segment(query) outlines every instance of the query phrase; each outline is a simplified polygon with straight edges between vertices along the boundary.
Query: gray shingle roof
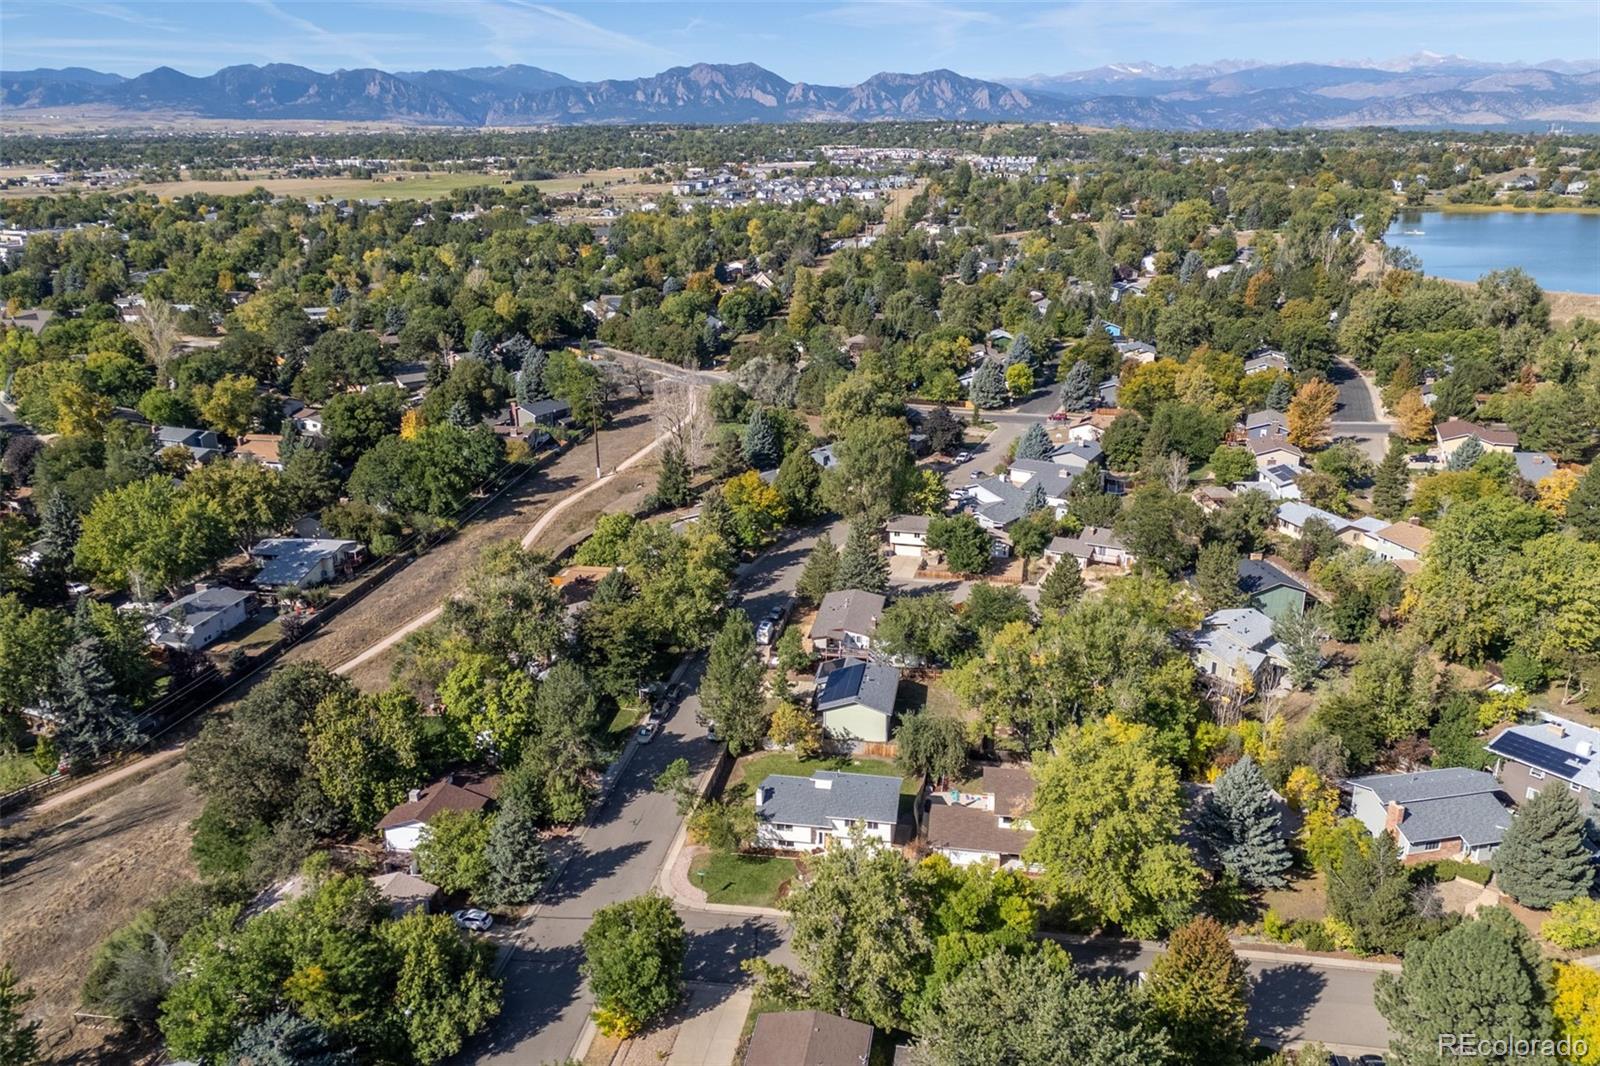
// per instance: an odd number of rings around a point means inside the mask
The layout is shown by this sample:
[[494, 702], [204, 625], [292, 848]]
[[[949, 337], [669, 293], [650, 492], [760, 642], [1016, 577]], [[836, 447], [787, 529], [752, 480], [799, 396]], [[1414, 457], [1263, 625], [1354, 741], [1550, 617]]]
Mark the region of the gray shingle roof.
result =
[[1245, 558], [1240, 560], [1238, 570], [1240, 590], [1249, 595], [1256, 595], [1278, 587], [1285, 587], [1304, 593], [1308, 591], [1304, 586], [1290, 575], [1276, 566], [1264, 560]]
[[883, 595], [856, 589], [831, 592], [824, 597], [809, 633], [810, 639], [838, 638], [846, 632], [868, 636], [872, 635], [887, 602]]
[[1500, 787], [1494, 776], [1486, 772], [1461, 768], [1443, 768], [1398, 774], [1377, 774], [1351, 779], [1346, 783], [1352, 788], [1364, 788], [1373, 792], [1382, 803], [1396, 802], [1405, 805], [1421, 801], [1443, 799], [1498, 791]]
[[1400, 831], [1407, 841], [1414, 844], [1460, 839], [1470, 848], [1500, 844], [1511, 819], [1511, 812], [1493, 794], [1482, 793], [1452, 798], [1421, 801], [1405, 805]]
[[898, 819], [900, 779], [896, 777], [831, 771], [818, 771], [809, 778], [787, 775], [770, 775], [758, 785], [757, 815], [761, 820], [784, 825], [830, 828], [835, 820], [851, 823], [861, 821], [894, 824]]
[[824, 678], [817, 702], [818, 710], [825, 711], [842, 706], [857, 703], [882, 713], [886, 716], [892, 715], [899, 683], [900, 671], [895, 667], [874, 663], [857, 662], [834, 670]]

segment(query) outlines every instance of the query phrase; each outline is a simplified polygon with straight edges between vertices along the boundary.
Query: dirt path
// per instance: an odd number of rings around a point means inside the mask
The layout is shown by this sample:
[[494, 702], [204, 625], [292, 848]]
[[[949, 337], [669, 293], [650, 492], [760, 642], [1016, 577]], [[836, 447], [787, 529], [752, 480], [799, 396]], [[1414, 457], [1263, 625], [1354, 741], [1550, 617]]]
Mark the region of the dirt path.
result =
[[195, 874], [188, 856], [191, 822], [201, 810], [200, 797], [184, 783], [185, 764], [175, 760], [139, 783], [115, 793], [75, 813], [34, 811], [26, 820], [0, 832], [0, 940], [4, 956], [37, 995], [28, 1013], [45, 1024], [47, 1059], [57, 1061], [98, 1047], [112, 1034], [84, 1028], [73, 1031], [70, 1017], [77, 1007], [80, 984], [99, 942], [140, 910]]

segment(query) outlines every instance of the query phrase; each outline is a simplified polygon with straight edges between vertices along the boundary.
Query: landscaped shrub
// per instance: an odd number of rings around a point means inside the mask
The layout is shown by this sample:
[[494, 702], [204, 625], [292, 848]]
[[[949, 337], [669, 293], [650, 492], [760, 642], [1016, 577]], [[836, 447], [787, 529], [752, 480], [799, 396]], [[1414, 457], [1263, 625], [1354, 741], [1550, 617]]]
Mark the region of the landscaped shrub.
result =
[[1263, 930], [1264, 935], [1270, 940], [1281, 943], [1290, 943], [1294, 938], [1293, 934], [1295, 926], [1300, 923], [1290, 922], [1274, 910], [1269, 909], [1264, 917]]
[[1302, 924], [1308, 925], [1307, 929], [1299, 935], [1299, 939], [1307, 950], [1321, 952], [1334, 951], [1338, 949], [1337, 945], [1329, 935], [1321, 923], [1296, 923], [1297, 927]]
[[1558, 946], [1567, 949], [1580, 949], [1600, 945], [1600, 901], [1590, 898], [1580, 898], [1557, 903], [1552, 910], [1552, 916], [1543, 924], [1540, 933], [1545, 939]]

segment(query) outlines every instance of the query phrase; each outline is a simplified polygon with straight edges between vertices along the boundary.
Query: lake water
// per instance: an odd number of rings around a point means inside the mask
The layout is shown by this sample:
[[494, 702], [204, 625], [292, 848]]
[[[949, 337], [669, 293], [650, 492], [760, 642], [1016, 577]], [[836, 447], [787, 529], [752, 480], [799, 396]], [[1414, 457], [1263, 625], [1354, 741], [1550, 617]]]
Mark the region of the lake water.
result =
[[1387, 243], [1408, 248], [1420, 257], [1426, 275], [1471, 282], [1492, 270], [1522, 267], [1547, 291], [1600, 294], [1600, 215], [1565, 212], [1520, 212], [1450, 213], [1435, 211], [1402, 211], [1384, 238]]

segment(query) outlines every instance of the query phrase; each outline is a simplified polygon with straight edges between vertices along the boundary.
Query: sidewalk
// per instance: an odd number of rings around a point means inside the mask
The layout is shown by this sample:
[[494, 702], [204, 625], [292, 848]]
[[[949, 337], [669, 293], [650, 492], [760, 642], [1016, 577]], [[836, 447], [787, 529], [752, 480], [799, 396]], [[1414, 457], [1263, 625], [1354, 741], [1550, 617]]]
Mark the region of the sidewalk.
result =
[[680, 826], [657, 879], [658, 886], [665, 896], [685, 909], [727, 915], [776, 918], [783, 919], [787, 913], [779, 909], [744, 905], [712, 904], [708, 901], [704, 891], [692, 883], [689, 868], [699, 848], [688, 844], [686, 824]]

